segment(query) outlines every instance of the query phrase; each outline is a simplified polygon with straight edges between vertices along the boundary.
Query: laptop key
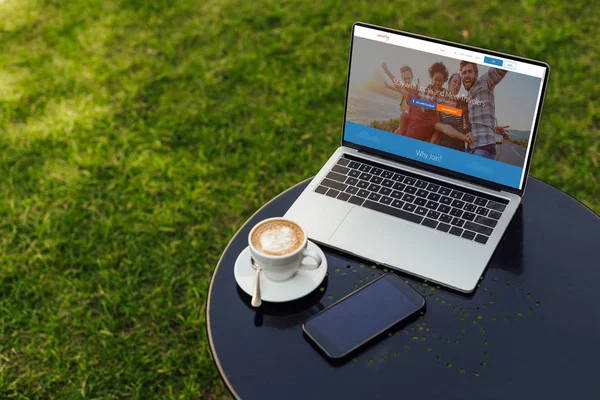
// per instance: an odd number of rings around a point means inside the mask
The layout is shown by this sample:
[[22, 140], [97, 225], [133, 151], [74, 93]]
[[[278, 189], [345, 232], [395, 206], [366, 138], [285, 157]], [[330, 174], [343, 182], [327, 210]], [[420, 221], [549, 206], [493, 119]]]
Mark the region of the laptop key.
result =
[[343, 158], [340, 158], [337, 163], [338, 165], [347, 166], [351, 161], [347, 159]]
[[426, 205], [427, 208], [432, 210], [436, 210], [439, 204], [433, 201], [428, 201]]
[[475, 241], [484, 244], [486, 244], [488, 239], [489, 239], [488, 237], [480, 234], [479, 234], [475, 237]]
[[469, 240], [473, 240], [475, 238], [476, 234], [477, 233], [467, 230], [465, 230], [462, 235], [462, 237], [467, 239]]
[[476, 210], [476, 214], [486, 216], [489, 212], [490, 211], [486, 208], [484, 207], [480, 207]]
[[447, 196], [451, 193], [451, 189], [445, 187], [441, 187], [438, 191], [438, 193], [442, 195]]
[[487, 205], [488, 208], [501, 212], [505, 210], [506, 206], [506, 205], [494, 201], [490, 201]]
[[[401, 182], [404, 180], [405, 176], [400, 174], [394, 174], [390, 172], [386, 171], [385, 170], [383, 176], [387, 178], [389, 178], [397, 182]], [[392, 176], [385, 176], [386, 173], [390, 174]]]
[[462, 200], [468, 203], [472, 203], [475, 200], [476, 196], [468, 194], [464, 194]]
[[358, 168], [360, 171], [365, 172], [369, 172], [371, 170], [371, 166], [370, 166], [366, 164], [361, 164]]
[[350, 169], [339, 165], [335, 165], [332, 169], [332, 171], [345, 175], [350, 171]]
[[373, 167], [370, 172], [371, 174], [376, 175], [380, 175], [383, 171], [383, 170], [379, 168]]
[[359, 177], [361, 180], [370, 181], [370, 180], [372, 177], [372, 175], [367, 173], [363, 172]]
[[477, 197], [474, 202], [476, 204], [480, 206], [485, 206], [487, 204], [488, 200], [480, 197]]
[[432, 219], [426, 218], [425, 217], [421, 224], [432, 228], [435, 228], [438, 223], [438, 222]]
[[423, 198], [418, 197], [414, 200], [414, 204], [418, 205], [419, 206], [425, 206], [427, 202], [427, 200]]
[[450, 197], [442, 196], [439, 201], [441, 201], [439, 202], [446, 205], [450, 205], [452, 203], [452, 199]]
[[347, 193], [341, 192], [337, 197], [337, 199], [344, 200], [342, 201], [347, 201], [351, 196], [351, 195]]
[[451, 227], [451, 226], [445, 223], [441, 222], [440, 222], [436, 229], [444, 232], [448, 232]]
[[327, 174], [327, 178], [341, 182], [343, 182], [346, 180], [346, 176], [335, 172], [330, 172]]
[[487, 215], [491, 218], [498, 220], [502, 215], [500, 212], [494, 211], [490, 211], [489, 215]]
[[450, 195], [451, 198], [456, 199], [461, 199], [463, 195], [463, 193], [455, 190], [453, 190]]
[[392, 191], [391, 195], [392, 197], [397, 199], [401, 199], [403, 195], [403, 193], [395, 190], [393, 191]]
[[390, 188], [394, 186], [394, 181], [387, 179], [382, 179], [384, 180], [380, 183], [384, 186]]
[[377, 184], [380, 184], [383, 180], [384, 179], [378, 176], [373, 176], [370, 180], [370, 182]]
[[462, 227], [464, 225], [465, 221], [459, 218], [456, 218], [456, 217], [452, 220], [451, 224], [455, 226]]
[[402, 207], [402, 209], [410, 212], [414, 212], [415, 208], [416, 210], [416, 205], [408, 203], [404, 203], [406, 204]]
[[318, 186], [315, 190], [315, 192], [322, 194], [325, 194], [327, 192], [328, 188], [324, 186]]
[[478, 207], [474, 204], [470, 203], [468, 203], [464, 205], [464, 210], [471, 212], [475, 212]]
[[357, 170], [350, 170], [348, 174], [348, 176], [354, 177], [357, 178], [359, 177], [361, 173]]
[[369, 196], [370, 193], [366, 190], [362, 189], [357, 192], [357, 196], [365, 198]]
[[390, 171], [384, 170], [383, 169], [381, 176], [386, 179], [392, 179], [392, 178], [394, 175], [394, 173]]
[[437, 192], [441, 186], [431, 183], [427, 186], [427, 190], [428, 190], [432, 192]]
[[417, 189], [416, 187], [412, 186], [407, 186], [404, 190], [405, 193], [414, 194], [416, 193]]
[[348, 165], [349, 168], [353, 169], [357, 169], [359, 168], [361, 164], [360, 163], [355, 161], [351, 161]]
[[409, 202], [413, 202], [415, 200], [415, 196], [407, 193], [406, 192], [402, 198], [402, 200]]
[[461, 216], [463, 212], [460, 210], [456, 208], [452, 208], [450, 212], [450, 215], [457, 217], [459, 217]]
[[390, 195], [392, 191], [392, 189], [386, 187], [382, 187], [379, 192], [380, 194], [385, 195]]
[[392, 198], [386, 196], [382, 196], [380, 200], [378, 201], [386, 205], [391, 205], [391, 204], [393, 200]]
[[461, 209], [465, 204], [465, 202], [460, 200], [454, 200], [451, 205], [454, 207]]
[[419, 224], [423, 219], [423, 217], [392, 207], [387, 206], [380, 203], [377, 203], [367, 200], [363, 206], [370, 209], [381, 212], [404, 219]]
[[348, 186], [345, 191], [346, 192], [352, 195], [356, 194], [357, 193], [359, 189], [356, 187], [352, 186]]
[[367, 181], [360, 180], [356, 185], [358, 187], [362, 189], [364, 189], [368, 188], [369, 184]]
[[420, 180], [415, 183], [415, 186], [422, 189], [427, 187], [428, 186], [428, 182], [421, 180]]
[[427, 197], [429, 199], [435, 201], [440, 201], [438, 200], [442, 197], [439, 194], [431, 192]]
[[467, 221], [464, 225], [465, 228], [473, 231], [479, 233], [484, 234], [488, 236], [491, 235], [492, 231], [493, 231], [491, 228], [471, 222]]
[[493, 228], [494, 227], [497, 225], [497, 221], [492, 219], [481, 216], [476, 216], [474, 222]]
[[398, 182], [393, 185], [394, 190], [395, 189], [401, 191], [405, 189], [406, 187], [406, 185]]
[[374, 192], [378, 192], [381, 187], [381, 186], [375, 184], [371, 184], [368, 188], [368, 190]]
[[454, 218], [449, 215], [443, 214], [439, 217], [439, 220], [446, 223], [450, 223], [452, 220]]
[[351, 185], [355, 185], [360, 181], [356, 178], [348, 177], [345, 182], [346, 184]]
[[321, 183], [321, 185], [331, 188], [341, 191], [344, 191], [347, 187], [347, 185], [334, 180], [329, 179], [325, 178]]
[[397, 200], [393, 200], [391, 205], [398, 208], [402, 208], [405, 203], [403, 201]]
[[445, 214], [449, 213], [452, 209], [450, 206], [446, 205], [440, 205], [438, 209], [440, 212]]
[[381, 197], [381, 195], [376, 193], [371, 193], [368, 197], [368, 199], [374, 201], [378, 201]]
[[427, 214], [427, 209], [421, 206], [419, 206], [415, 209], [415, 213], [419, 215], [423, 215], [423, 216]]
[[326, 194], [327, 196], [336, 198], [337, 196], [340, 192], [340, 191], [333, 189], [329, 189]]
[[440, 216], [441, 214], [438, 212], [433, 210], [429, 210], [427, 214], [427, 218], [428, 217], [432, 219], [437, 220]]
[[468, 221], [473, 221], [475, 219], [476, 215], [472, 213], [468, 212], [465, 211], [462, 216], [462, 218]]
[[421, 189], [417, 190], [417, 191], [416, 195], [420, 197], [426, 198], [429, 192], [425, 190]]
[[459, 228], [460, 227], [453, 226], [450, 230], [449, 232], [452, 234], [457, 236], [461, 236], [463, 229]]
[[349, 199], [349, 203], [356, 204], [354, 205], [359, 205], [359, 206], [363, 204], [364, 200], [363, 198], [355, 196], [353, 196]]
[[404, 182], [405, 183], [408, 185], [414, 185], [416, 181], [416, 179], [414, 178], [409, 177], [405, 177]]

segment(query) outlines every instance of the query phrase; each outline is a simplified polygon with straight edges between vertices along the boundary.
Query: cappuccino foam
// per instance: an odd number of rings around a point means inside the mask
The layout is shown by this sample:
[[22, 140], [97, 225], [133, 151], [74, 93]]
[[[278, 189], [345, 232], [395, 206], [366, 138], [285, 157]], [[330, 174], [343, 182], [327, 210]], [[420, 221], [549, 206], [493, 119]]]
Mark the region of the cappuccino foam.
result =
[[273, 221], [268, 221], [260, 225], [253, 233], [251, 238], [252, 244], [257, 250], [268, 255], [277, 256], [285, 255], [293, 252], [299, 248], [304, 242], [304, 234], [300, 227], [290, 222], [277, 220]]

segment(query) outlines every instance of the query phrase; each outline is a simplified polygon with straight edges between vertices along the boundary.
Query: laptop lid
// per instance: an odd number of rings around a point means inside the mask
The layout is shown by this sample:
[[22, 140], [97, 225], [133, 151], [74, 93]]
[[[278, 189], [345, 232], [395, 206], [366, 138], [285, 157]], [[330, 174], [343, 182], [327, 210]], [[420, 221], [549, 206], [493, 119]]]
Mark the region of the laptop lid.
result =
[[347, 86], [342, 144], [439, 173], [500, 190], [505, 190], [522, 195], [526, 182], [550, 66], [542, 62], [357, 22], [353, 27]]

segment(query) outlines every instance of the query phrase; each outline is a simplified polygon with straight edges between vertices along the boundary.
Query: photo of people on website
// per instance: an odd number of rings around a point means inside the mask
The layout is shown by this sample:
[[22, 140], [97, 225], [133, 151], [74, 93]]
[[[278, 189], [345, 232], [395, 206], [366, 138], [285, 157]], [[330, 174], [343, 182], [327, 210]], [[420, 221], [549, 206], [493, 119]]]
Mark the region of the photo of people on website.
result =
[[541, 82], [539, 78], [477, 63], [472, 59], [459, 59], [432, 54], [355, 36], [353, 53], [362, 56], [352, 57], [346, 120], [399, 135], [523, 168]]

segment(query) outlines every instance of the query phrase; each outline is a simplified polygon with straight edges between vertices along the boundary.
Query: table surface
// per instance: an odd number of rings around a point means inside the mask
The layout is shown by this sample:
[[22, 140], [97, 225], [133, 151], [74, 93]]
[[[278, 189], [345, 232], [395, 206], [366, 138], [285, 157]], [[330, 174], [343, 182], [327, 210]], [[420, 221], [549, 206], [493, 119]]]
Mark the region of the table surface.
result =
[[250, 307], [250, 297], [236, 285], [233, 266], [238, 255], [247, 245], [247, 236], [252, 226], [262, 219], [283, 215], [310, 181], [305, 181], [284, 192], [256, 212], [237, 233], [224, 251], [213, 276], [207, 302], [207, 326], [212, 355], [223, 379], [236, 398], [287, 399], [380, 399], [404, 396], [427, 398], [488, 399], [526, 398], [530, 399], [569, 398], [597, 393], [600, 355], [600, 308], [596, 292], [600, 278], [600, 218], [578, 201], [541, 181], [530, 178], [523, 202], [473, 294], [466, 295], [396, 272], [427, 299], [426, 311], [419, 319], [397, 329], [344, 364], [332, 364], [311, 346], [301, 332], [301, 324], [311, 316], [388, 270], [365, 261], [322, 246], [328, 261], [328, 275], [318, 289], [304, 298], [290, 303], [265, 303], [258, 310]]

